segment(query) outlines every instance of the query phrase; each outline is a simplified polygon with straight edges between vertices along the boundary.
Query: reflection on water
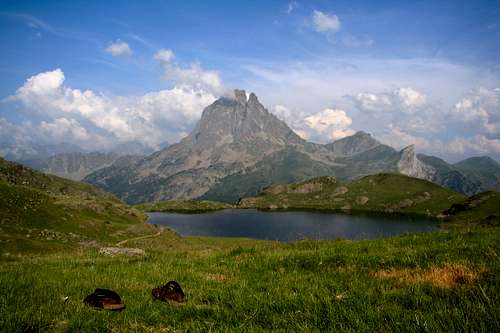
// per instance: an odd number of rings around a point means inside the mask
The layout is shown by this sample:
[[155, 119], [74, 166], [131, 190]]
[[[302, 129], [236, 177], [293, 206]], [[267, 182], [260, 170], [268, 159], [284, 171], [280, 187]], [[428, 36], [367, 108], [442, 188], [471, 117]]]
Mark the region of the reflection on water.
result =
[[379, 238], [407, 233], [425, 232], [437, 230], [439, 225], [434, 221], [418, 218], [405, 217], [357, 216], [328, 213], [308, 212], [263, 212], [255, 210], [225, 210], [209, 213], [199, 214], [149, 213], [149, 223], [167, 226], [182, 235], [233, 237], [243, 237], [259, 239], [286, 241], [302, 239], [349, 239], [354, 240]]

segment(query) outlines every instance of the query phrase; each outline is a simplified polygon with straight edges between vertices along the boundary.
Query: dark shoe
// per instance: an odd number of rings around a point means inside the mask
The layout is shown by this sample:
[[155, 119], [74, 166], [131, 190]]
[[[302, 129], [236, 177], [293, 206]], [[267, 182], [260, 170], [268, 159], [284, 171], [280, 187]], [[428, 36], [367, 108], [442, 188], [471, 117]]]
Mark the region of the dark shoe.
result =
[[93, 293], [89, 295], [84, 299], [84, 303], [95, 308], [116, 311], [120, 311], [125, 308], [125, 304], [122, 303], [119, 295], [115, 292], [110, 290], [102, 289], [97, 288]]
[[169, 281], [166, 285], [152, 289], [152, 293], [153, 297], [161, 301], [168, 302], [185, 303], [185, 295], [182, 289], [179, 284], [175, 281]]

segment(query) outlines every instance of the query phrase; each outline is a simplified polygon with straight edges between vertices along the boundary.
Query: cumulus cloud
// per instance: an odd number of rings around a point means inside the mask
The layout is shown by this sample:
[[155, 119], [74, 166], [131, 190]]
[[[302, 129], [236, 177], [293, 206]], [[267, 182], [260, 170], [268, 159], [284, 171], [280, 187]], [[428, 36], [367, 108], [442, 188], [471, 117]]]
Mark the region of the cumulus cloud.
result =
[[450, 113], [451, 116], [455, 121], [463, 123], [470, 129], [484, 133], [484, 134], [500, 136], [500, 88], [492, 89], [480, 88], [471, 92], [455, 104]]
[[398, 149], [400, 149], [410, 145], [415, 145], [417, 149], [426, 149], [431, 148], [433, 144], [427, 139], [423, 137], [413, 135], [402, 129], [394, 125], [390, 124], [381, 135], [377, 136], [377, 137], [381, 142]]
[[311, 116], [309, 116], [304, 119], [306, 125], [309, 129], [307, 137], [313, 139], [316, 137], [329, 139], [329, 141], [339, 139], [354, 134], [353, 130], [349, 128], [352, 123], [352, 119], [347, 115], [345, 111], [336, 109], [325, 109]]
[[171, 50], [163, 49], [154, 54], [154, 59], [158, 61], [164, 72], [164, 78], [169, 81], [173, 81], [177, 84], [185, 84], [217, 94], [223, 93], [224, 89], [222, 81], [218, 72], [211, 70], [204, 70], [199, 63], [194, 63], [186, 67], [183, 67], [173, 62], [175, 55]]
[[22, 87], [18, 89], [17, 94], [20, 96], [24, 96], [28, 95], [32, 93], [39, 95], [46, 95], [54, 93], [61, 86], [65, 79], [64, 74], [61, 69], [57, 69], [49, 72], [42, 73], [38, 75], [30, 77]]
[[82, 127], [78, 121], [74, 119], [69, 119], [62, 117], [58, 118], [51, 122], [42, 121], [39, 127], [42, 132], [47, 136], [51, 137], [58, 141], [64, 140], [68, 138], [73, 138], [77, 141], [84, 141], [89, 140], [90, 136], [86, 129]]
[[500, 153], [500, 139], [491, 139], [483, 135], [477, 135], [470, 138], [466, 138], [460, 137], [453, 139], [446, 147], [453, 153], [460, 154], [475, 154]]
[[175, 58], [175, 55], [173, 51], [168, 49], [160, 49], [159, 51], [155, 53], [154, 58], [155, 60], [168, 63], [169, 62]]
[[318, 10], [314, 10], [312, 14], [313, 29], [318, 32], [323, 33], [327, 33], [332, 34], [338, 32], [340, 29], [341, 24], [338, 16], [331, 14], [326, 14]]
[[330, 142], [356, 133], [350, 127], [352, 124], [352, 120], [345, 111], [337, 109], [328, 108], [309, 116], [299, 112], [294, 112], [282, 105], [276, 105], [271, 112], [284, 121], [300, 136], [305, 139], [318, 142]]
[[358, 110], [365, 112], [392, 112], [397, 111], [405, 113], [413, 113], [422, 107], [426, 105], [427, 99], [424, 94], [410, 87], [403, 87], [394, 90], [388, 93], [359, 93], [353, 96], [348, 96], [354, 103]]
[[118, 40], [114, 42], [113, 42], [106, 48], [106, 52], [110, 53], [111, 55], [115, 57], [124, 56], [128, 56], [132, 55], [132, 51], [128, 44], [128, 43]]
[[[116, 96], [105, 96], [90, 90], [79, 90], [64, 85], [64, 74], [61, 69], [38, 74], [28, 79], [7, 101], [20, 103], [24, 112], [35, 114], [41, 119], [39, 123], [31, 125], [30, 131], [35, 132], [46, 140], [57, 142], [65, 141], [77, 144], [87, 149], [106, 149], [118, 143], [137, 141], [154, 148], [164, 141], [175, 142], [185, 135], [199, 118], [203, 109], [217, 98], [211, 93], [185, 85], [166, 90], [151, 92], [141, 96], [124, 97]], [[33, 134], [25, 130], [26, 125], [7, 124], [4, 119], [2, 127], [10, 126], [7, 133], [23, 133], [33, 138]]]

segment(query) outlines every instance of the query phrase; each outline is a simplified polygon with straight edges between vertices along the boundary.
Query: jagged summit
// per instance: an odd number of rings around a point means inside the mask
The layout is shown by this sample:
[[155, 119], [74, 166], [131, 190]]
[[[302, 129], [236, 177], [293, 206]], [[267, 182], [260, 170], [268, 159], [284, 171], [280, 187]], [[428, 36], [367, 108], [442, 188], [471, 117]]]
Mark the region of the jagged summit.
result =
[[245, 90], [235, 89], [234, 92], [235, 99], [240, 103], [245, 104], [247, 101], [247, 96]]
[[207, 148], [220, 146], [227, 144], [235, 144], [243, 142], [254, 142], [258, 147], [262, 147], [264, 152], [270, 148], [275, 149], [275, 145], [284, 146], [290, 140], [296, 143], [301, 140], [285, 123], [269, 112], [259, 101], [256, 95], [252, 92], [248, 97], [244, 90], [234, 90], [234, 98], [222, 97], [217, 100], [206, 108], [203, 112], [200, 120], [186, 140], [194, 145], [202, 145]]

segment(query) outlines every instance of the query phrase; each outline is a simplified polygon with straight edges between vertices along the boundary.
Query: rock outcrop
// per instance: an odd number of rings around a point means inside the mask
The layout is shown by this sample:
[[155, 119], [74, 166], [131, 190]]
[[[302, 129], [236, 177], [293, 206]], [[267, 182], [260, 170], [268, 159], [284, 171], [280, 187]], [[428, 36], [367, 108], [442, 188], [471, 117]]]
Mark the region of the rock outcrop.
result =
[[401, 173], [408, 176], [429, 180], [431, 181], [436, 171], [434, 168], [424, 163], [417, 158], [414, 145], [410, 145], [401, 150], [400, 154], [400, 158], [397, 164], [397, 170]]

